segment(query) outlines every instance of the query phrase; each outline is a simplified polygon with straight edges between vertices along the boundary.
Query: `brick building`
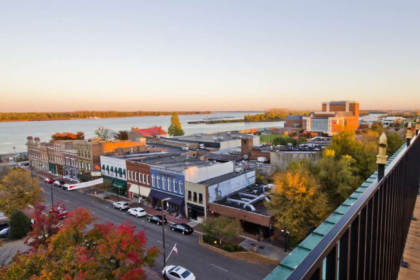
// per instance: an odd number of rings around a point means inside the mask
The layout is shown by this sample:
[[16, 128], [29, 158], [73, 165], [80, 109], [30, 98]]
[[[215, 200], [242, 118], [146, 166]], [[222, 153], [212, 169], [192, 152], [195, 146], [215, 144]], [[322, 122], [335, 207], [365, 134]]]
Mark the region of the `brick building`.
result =
[[307, 131], [327, 134], [330, 135], [334, 135], [340, 132], [345, 128], [356, 131], [359, 126], [359, 103], [351, 101], [332, 101], [330, 102], [323, 102], [321, 111], [317, 112], [312, 112], [309, 117], [299, 116], [288, 116], [286, 119], [286, 128], [300, 128]]
[[101, 168], [100, 156], [107, 154], [115, 154], [115, 155], [127, 153], [136, 153], [143, 152], [147, 150], [145, 138], [138, 138], [138, 141], [129, 141], [131, 140], [123, 141], [119, 140], [113, 141], [106, 141], [94, 140], [90, 142], [86, 141], [77, 145], [78, 164], [80, 171], [79, 177], [80, 181], [89, 181], [101, 176]]

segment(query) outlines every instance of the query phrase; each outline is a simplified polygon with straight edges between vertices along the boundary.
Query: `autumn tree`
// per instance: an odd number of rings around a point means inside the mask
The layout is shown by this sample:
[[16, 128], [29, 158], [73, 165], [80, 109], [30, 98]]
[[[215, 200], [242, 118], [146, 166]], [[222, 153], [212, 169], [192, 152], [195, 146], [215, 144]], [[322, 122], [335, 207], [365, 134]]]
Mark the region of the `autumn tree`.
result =
[[96, 129], [95, 131], [95, 135], [100, 138], [99, 139], [103, 141], [107, 141], [112, 139], [114, 134], [115, 134], [112, 130], [104, 127], [98, 127], [97, 131]]
[[224, 240], [228, 242], [234, 238], [242, 234], [242, 228], [239, 220], [225, 216], [221, 216], [217, 217], [210, 217], [206, 219], [202, 225], [203, 232], [211, 237], [219, 239], [220, 246]]
[[171, 120], [171, 124], [168, 128], [168, 134], [171, 136], [180, 136], [184, 135], [184, 131], [183, 130], [177, 113], [175, 111], [172, 115]]
[[32, 231], [28, 235], [28, 237], [25, 243], [30, 246], [36, 249], [40, 246], [44, 246], [48, 244], [48, 239], [56, 234], [64, 223], [60, 220], [57, 215], [58, 211], [54, 211], [54, 209], [66, 210], [65, 204], [61, 202], [56, 202], [52, 207], [52, 211], [46, 213], [46, 206], [40, 203], [36, 204], [34, 208], [33, 219]]
[[54, 234], [46, 240], [45, 244], [40, 244], [27, 254], [18, 255], [9, 266], [0, 271], [0, 279], [104, 279], [144, 279], [145, 275], [142, 267], [146, 265], [153, 266], [160, 251], [156, 248], [146, 249], [146, 236], [144, 231], [135, 232], [135, 227], [129, 221], [117, 226], [111, 223], [91, 225], [97, 220], [88, 209], [78, 208], [68, 214], [63, 226]]
[[83, 132], [77, 132], [76, 134], [68, 132], [65, 132], [61, 133], [56, 133], [52, 135], [52, 139], [50, 140], [84, 140], [84, 136], [85, 137]]
[[320, 187], [313, 176], [306, 170], [298, 168], [296, 170], [276, 173], [274, 177], [274, 183], [276, 186], [272, 191], [270, 197], [270, 202], [265, 202], [266, 207], [275, 219], [274, 223], [275, 227], [289, 231], [291, 236], [301, 241], [313, 227], [317, 226], [327, 217], [329, 210], [327, 200], [327, 196], [322, 192]]
[[126, 131], [119, 131], [115, 133], [113, 137], [114, 137], [115, 140], [128, 140], [128, 132]]
[[33, 205], [44, 200], [42, 194], [42, 190], [39, 186], [38, 180], [32, 179], [29, 172], [23, 169], [15, 168], [6, 175], [0, 182], [0, 211], [11, 214], [12, 210], [18, 209], [22, 210], [28, 207], [28, 205]]

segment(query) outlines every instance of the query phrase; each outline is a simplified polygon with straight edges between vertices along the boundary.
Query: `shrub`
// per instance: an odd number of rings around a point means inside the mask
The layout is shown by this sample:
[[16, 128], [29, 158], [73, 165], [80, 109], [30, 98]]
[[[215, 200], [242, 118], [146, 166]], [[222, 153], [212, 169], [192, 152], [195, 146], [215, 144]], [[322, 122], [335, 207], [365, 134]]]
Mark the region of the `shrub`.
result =
[[9, 233], [9, 237], [12, 239], [19, 239], [25, 237], [30, 230], [30, 226], [31, 224], [30, 220], [22, 211], [18, 210], [13, 210], [10, 216], [10, 220], [9, 224], [10, 228]]

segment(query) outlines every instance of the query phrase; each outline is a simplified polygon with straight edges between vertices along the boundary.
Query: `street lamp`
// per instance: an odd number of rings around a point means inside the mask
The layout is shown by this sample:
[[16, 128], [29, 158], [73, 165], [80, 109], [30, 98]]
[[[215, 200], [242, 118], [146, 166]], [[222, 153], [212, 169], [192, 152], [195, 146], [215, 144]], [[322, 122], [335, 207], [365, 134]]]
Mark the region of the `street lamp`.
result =
[[289, 234], [289, 232], [285, 230], [282, 229], [281, 231], [285, 238], [284, 251], [285, 252], [287, 252], [287, 237]]
[[171, 200], [171, 198], [166, 198], [162, 200], [161, 199], [162, 213], [162, 227], [163, 245], [163, 269], [165, 269], [166, 265], [165, 248], [165, 221], [164, 206], [163, 208], [164, 202]]

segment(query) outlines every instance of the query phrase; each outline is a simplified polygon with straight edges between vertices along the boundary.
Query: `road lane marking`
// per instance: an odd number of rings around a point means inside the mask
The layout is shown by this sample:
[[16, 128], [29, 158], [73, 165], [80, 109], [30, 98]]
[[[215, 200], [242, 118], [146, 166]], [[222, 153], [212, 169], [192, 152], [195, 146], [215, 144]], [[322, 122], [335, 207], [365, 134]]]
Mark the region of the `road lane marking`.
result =
[[210, 264], [213, 266], [222, 270], [226, 272], [228, 272], [228, 270], [222, 268], [213, 264]]
[[45, 193], [50, 194], [49, 192], [45, 191]]
[[65, 201], [70, 203], [71, 202], [67, 200], [63, 200]]
[[[160, 243], [163, 244], [163, 242], [158, 240], [156, 241]], [[171, 245], [165, 244], [165, 246], [169, 246]]]

